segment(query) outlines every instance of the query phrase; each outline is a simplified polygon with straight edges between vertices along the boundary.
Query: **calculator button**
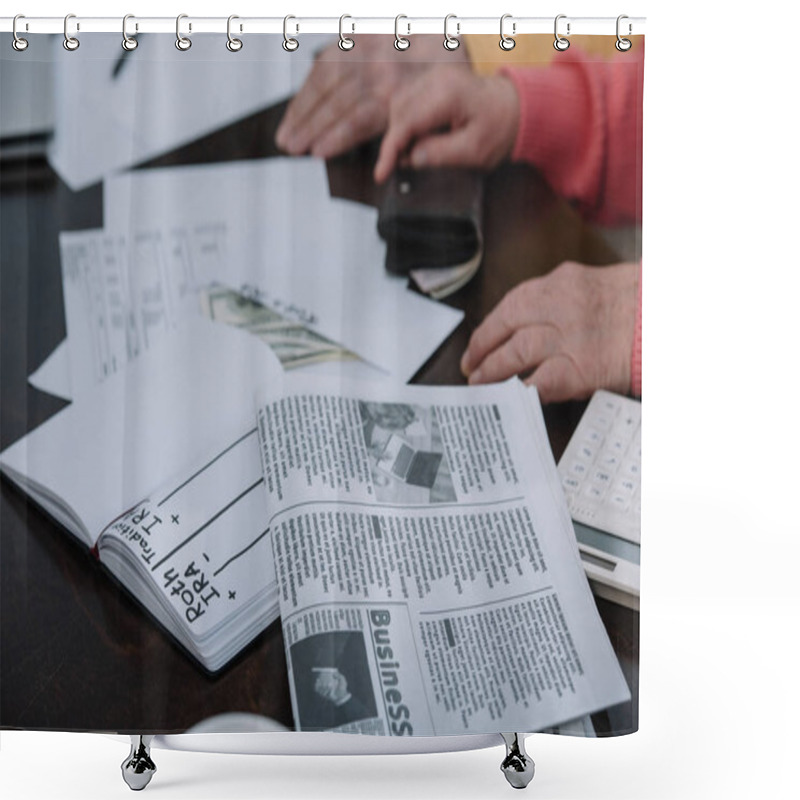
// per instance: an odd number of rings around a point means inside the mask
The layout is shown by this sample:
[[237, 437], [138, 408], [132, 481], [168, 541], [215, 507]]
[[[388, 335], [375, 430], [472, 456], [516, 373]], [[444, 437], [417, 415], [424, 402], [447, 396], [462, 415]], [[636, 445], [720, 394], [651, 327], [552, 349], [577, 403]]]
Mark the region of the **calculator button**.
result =
[[623, 466], [621, 472], [626, 475], [634, 479], [638, 479], [640, 475], [640, 463], [637, 461], [627, 461]]
[[625, 496], [630, 497], [635, 493], [636, 487], [635, 482], [626, 478], [615, 483], [615, 491], [625, 495]]
[[606, 470], [613, 471], [618, 468], [620, 461], [620, 457], [613, 452], [604, 452], [600, 457], [598, 461], [599, 465], [606, 469]]
[[594, 428], [591, 428], [587, 430], [585, 437], [586, 442], [590, 444], [590, 446], [598, 446], [602, 441], [604, 437], [602, 432]]
[[606, 486], [593, 483], [589, 483], [584, 487], [583, 494], [590, 499], [594, 501], [602, 500], [606, 491]]
[[608, 486], [611, 481], [611, 475], [608, 471], [600, 469], [602, 470], [596, 470], [592, 475], [592, 482], [601, 485]]
[[620, 456], [624, 454], [627, 448], [627, 443], [624, 439], [617, 437], [611, 439], [607, 446], [611, 451]]
[[588, 461], [592, 462], [594, 459], [596, 451], [595, 451], [594, 447], [585, 442], [580, 445], [578, 452], [580, 456]]
[[577, 491], [580, 487], [580, 481], [572, 477], [567, 476], [563, 478], [562, 484], [563, 488], [567, 491]]
[[599, 407], [604, 411], [611, 416], [614, 416], [617, 412], [619, 408], [619, 403], [611, 398], [607, 397], [602, 400], [602, 402]]
[[627, 512], [630, 506], [629, 498], [623, 494], [615, 492], [610, 495], [610, 503], [618, 512]]
[[574, 475], [580, 478], [584, 477], [587, 473], [589, 469], [589, 466], [583, 462], [579, 461], [576, 461], [571, 464], [570, 468], [570, 472]]
[[616, 431], [627, 437], [631, 437], [637, 429], [637, 422], [630, 414], [623, 414], [617, 419], [614, 427]]
[[593, 417], [593, 424], [603, 431], [607, 431], [612, 427], [613, 417], [607, 414], [603, 413], [599, 413]]

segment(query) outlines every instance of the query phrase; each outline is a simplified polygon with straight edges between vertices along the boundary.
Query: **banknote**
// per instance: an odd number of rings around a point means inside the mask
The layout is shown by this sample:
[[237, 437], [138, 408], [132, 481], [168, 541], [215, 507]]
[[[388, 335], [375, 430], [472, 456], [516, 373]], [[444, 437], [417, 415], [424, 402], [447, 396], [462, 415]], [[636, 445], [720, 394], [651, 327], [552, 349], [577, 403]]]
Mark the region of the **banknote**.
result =
[[201, 310], [209, 319], [241, 328], [262, 340], [272, 348], [285, 370], [320, 362], [355, 360], [359, 358], [355, 353], [305, 326], [283, 316], [273, 309], [231, 288], [220, 285], [212, 285], [201, 290], [200, 295]]

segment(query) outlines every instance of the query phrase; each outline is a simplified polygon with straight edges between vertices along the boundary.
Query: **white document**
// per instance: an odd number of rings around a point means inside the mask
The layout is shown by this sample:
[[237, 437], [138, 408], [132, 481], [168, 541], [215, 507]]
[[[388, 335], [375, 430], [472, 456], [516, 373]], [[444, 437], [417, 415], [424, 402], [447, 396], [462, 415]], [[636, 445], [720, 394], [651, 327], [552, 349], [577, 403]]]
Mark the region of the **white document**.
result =
[[[221, 246], [225, 231], [219, 227], [201, 228], [192, 231], [179, 230], [142, 232], [130, 238], [102, 231], [66, 232], [60, 235], [63, 292], [66, 322], [70, 390], [74, 398], [124, 368], [132, 361], [161, 342], [189, 318], [199, 314], [197, 288], [193, 275], [194, 266], [204, 254]], [[53, 386], [53, 379], [59, 377], [46, 361], [45, 377]]]
[[73, 52], [63, 51], [60, 38], [54, 37], [55, 85], [55, 134], [48, 153], [51, 164], [71, 189], [80, 190], [109, 175], [167, 152], [292, 95], [301, 86], [312, 65], [314, 50], [331, 37], [315, 37], [296, 53], [284, 52], [280, 36], [252, 36], [239, 53], [230, 54], [217, 36], [199, 35], [192, 37], [192, 49], [186, 53], [176, 50], [174, 34], [142, 34], [137, 50], [123, 57], [119, 34], [94, 34], [81, 40], [81, 47]]
[[158, 344], [188, 318], [200, 314], [221, 323], [245, 328], [273, 347], [284, 369], [312, 369], [320, 373], [379, 378], [388, 374], [303, 324], [253, 302], [250, 295], [216, 284], [210, 287], [202, 284], [202, 276], [217, 274], [225, 262], [227, 233], [224, 225], [201, 225], [192, 229], [178, 228], [134, 234], [130, 242], [126, 236], [109, 234], [102, 230], [64, 233], [60, 238], [65, 315], [69, 335], [28, 379], [39, 390], [70, 400], [126, 367], [132, 360]]
[[194, 272], [198, 284], [220, 283], [237, 289], [243, 287], [284, 316], [302, 322], [402, 382], [408, 381], [459, 323], [464, 314], [407, 290], [405, 278], [389, 275], [385, 269], [385, 245], [377, 233], [377, 209], [329, 196], [324, 161], [308, 158], [285, 158], [200, 166], [157, 169], [125, 174], [104, 183], [104, 215], [106, 231], [121, 234], [130, 240], [146, 231], [211, 229], [222, 224], [226, 231], [224, 249], [210, 254]]
[[71, 400], [73, 396], [70, 369], [69, 343], [67, 339], [63, 339], [40, 366], [37, 370], [29, 375], [28, 380], [31, 386], [41, 391], [66, 400]]
[[[54, 125], [53, 92], [54, 65], [46, 60], [34, 60], [30, 58], [19, 58], [20, 54], [11, 48], [11, 36], [3, 36], [0, 60], [0, 96], [2, 100], [2, 112], [0, 116], [0, 140], [21, 137], [42, 135], [51, 133]], [[46, 45], [47, 38], [38, 34], [36, 41]], [[53, 40], [61, 37], [48, 37]]]
[[82, 396], [0, 455], [0, 469], [81, 542], [92, 549], [129, 592], [209, 670], [217, 670], [278, 616], [277, 589], [266, 523], [267, 513], [254, 416], [254, 391], [263, 382], [280, 383], [284, 376], [272, 351], [256, 338], [231, 327], [195, 319]]
[[244, 332], [195, 318], [151, 351], [83, 396], [3, 452], [0, 458], [1, 469], [30, 493], [79, 538], [91, 546], [106, 525], [194, 461], [203, 457], [210, 446], [252, 425], [254, 389], [264, 381], [271, 384], [282, 381], [282, 370], [269, 348]]

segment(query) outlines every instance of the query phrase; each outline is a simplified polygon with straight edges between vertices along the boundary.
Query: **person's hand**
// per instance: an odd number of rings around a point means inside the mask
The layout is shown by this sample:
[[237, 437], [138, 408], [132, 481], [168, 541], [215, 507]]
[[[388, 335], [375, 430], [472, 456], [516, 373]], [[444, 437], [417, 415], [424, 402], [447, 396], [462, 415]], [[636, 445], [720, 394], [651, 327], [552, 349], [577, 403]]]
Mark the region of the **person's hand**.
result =
[[461, 361], [461, 368], [471, 384], [488, 383], [519, 375], [537, 387], [543, 403], [588, 397], [596, 389], [603, 388], [622, 393], [629, 392], [631, 383], [631, 360], [638, 293], [638, 265], [629, 263], [605, 267], [588, 267], [566, 261], [549, 274], [523, 282], [508, 293], [474, 332]]
[[342, 52], [336, 43], [320, 53], [305, 83], [290, 103], [276, 133], [276, 145], [291, 155], [311, 154], [323, 158], [333, 157], [383, 133], [388, 121], [389, 104], [402, 83], [408, 82], [430, 68], [431, 62], [444, 61], [457, 64], [464, 71], [470, 70], [465, 46], [450, 53], [443, 48], [441, 36], [413, 36], [410, 53], [395, 50], [393, 36], [354, 36], [356, 44], [351, 51]]
[[502, 76], [481, 76], [447, 66], [432, 69], [401, 89], [392, 100], [389, 111], [389, 121], [374, 172], [375, 181], [384, 182], [398, 164], [419, 168], [451, 166], [460, 166], [490, 169], [509, 156], [513, 148], [519, 123], [519, 99], [514, 85], [509, 78]]
[[339, 705], [346, 701], [350, 696], [345, 676], [335, 668], [322, 668], [318, 670], [316, 681], [314, 685], [314, 691], [322, 697], [337, 705]]

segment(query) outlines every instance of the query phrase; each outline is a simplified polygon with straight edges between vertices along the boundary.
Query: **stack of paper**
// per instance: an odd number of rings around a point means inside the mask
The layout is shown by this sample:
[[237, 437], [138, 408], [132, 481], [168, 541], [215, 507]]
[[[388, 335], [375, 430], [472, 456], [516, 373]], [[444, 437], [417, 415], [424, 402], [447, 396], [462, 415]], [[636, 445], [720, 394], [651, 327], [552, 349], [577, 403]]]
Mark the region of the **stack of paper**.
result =
[[38, 388], [74, 400], [70, 406], [2, 454], [2, 470], [77, 538], [96, 551], [104, 564], [192, 655], [212, 671], [221, 667], [278, 616], [278, 601], [255, 426], [254, 390], [279, 386], [286, 369], [408, 380], [459, 322], [461, 314], [409, 291], [402, 280], [386, 275], [375, 210], [329, 197], [324, 163], [309, 159], [279, 159], [210, 166], [162, 169], [124, 175], [105, 183], [104, 229], [63, 233], [60, 239], [67, 339], [29, 380]]
[[188, 318], [203, 315], [249, 330], [271, 345], [285, 366], [347, 371], [350, 375], [388, 376], [405, 383], [461, 321], [461, 313], [408, 291], [404, 279], [388, 275], [383, 268], [385, 246], [376, 232], [376, 210], [329, 196], [324, 163], [313, 159], [270, 159], [218, 165], [161, 169], [130, 173], [107, 181], [104, 187], [104, 229], [61, 234], [62, 273], [68, 340], [30, 379], [40, 389], [69, 399], [114, 374], [183, 325]]
[[485, 387], [416, 387], [285, 374], [262, 342], [243, 331], [195, 319], [165, 343], [91, 391], [0, 456], [1, 469], [88, 546], [140, 603], [208, 670], [218, 671], [280, 613], [295, 722], [299, 730], [330, 730], [397, 736], [539, 730], [627, 700], [631, 696], [598, 614], [583, 571], [536, 394], [516, 380]]

